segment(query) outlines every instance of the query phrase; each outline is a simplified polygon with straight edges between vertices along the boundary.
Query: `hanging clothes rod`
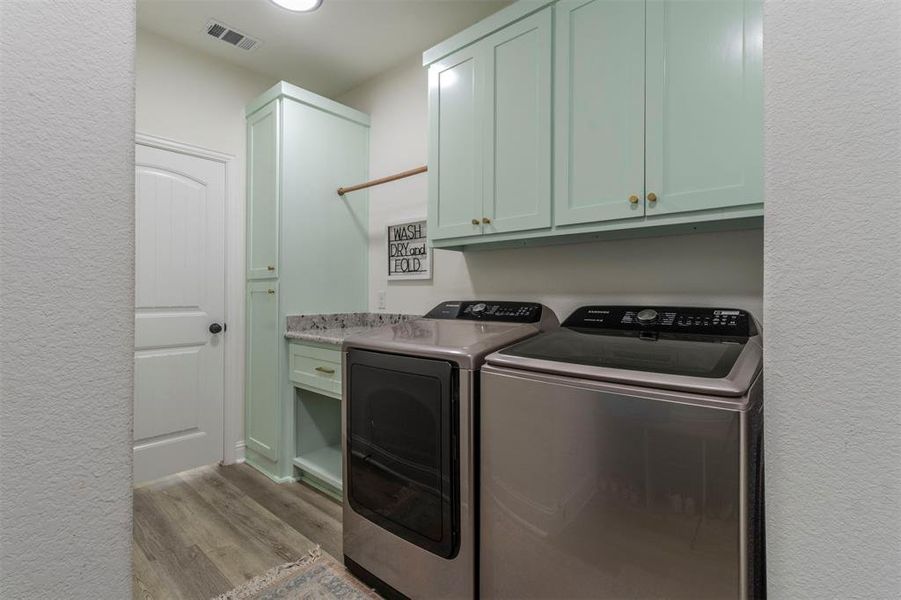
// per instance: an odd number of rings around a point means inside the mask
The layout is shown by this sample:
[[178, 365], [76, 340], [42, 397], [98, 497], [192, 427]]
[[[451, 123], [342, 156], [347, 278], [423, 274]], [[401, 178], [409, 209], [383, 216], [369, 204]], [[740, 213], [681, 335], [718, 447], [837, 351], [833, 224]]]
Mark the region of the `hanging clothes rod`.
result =
[[394, 181], [422, 173], [427, 172], [428, 166], [422, 166], [416, 168], [392, 175], [351, 186], [338, 188], [337, 192], [339, 196], [343, 196], [347, 193]]

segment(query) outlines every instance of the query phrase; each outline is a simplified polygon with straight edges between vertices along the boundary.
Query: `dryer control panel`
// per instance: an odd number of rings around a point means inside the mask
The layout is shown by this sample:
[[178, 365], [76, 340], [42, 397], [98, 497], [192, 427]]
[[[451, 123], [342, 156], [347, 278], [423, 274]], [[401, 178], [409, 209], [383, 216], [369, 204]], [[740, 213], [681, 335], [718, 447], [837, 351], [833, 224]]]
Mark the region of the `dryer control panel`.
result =
[[748, 337], [757, 333], [753, 320], [747, 312], [739, 309], [684, 307], [643, 307], [621, 306], [585, 306], [578, 309], [565, 320], [562, 326], [572, 328], [667, 333], [681, 333], [699, 335], [730, 336]]
[[448, 319], [503, 322], [520, 323], [536, 323], [540, 321], [542, 314], [542, 305], [537, 303], [490, 301], [448, 301], [440, 304], [426, 314], [424, 318], [437, 319]]

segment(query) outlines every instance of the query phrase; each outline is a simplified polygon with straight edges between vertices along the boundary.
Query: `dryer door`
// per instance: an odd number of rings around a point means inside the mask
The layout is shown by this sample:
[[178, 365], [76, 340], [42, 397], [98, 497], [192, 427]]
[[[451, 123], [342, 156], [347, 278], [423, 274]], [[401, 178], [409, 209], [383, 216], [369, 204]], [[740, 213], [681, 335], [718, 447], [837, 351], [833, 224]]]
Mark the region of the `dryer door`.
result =
[[357, 513], [394, 534], [444, 558], [453, 558], [459, 549], [459, 422], [458, 411], [459, 379], [457, 367], [450, 362], [352, 349], [347, 354], [346, 429], [348, 458], [347, 495], [350, 506]]

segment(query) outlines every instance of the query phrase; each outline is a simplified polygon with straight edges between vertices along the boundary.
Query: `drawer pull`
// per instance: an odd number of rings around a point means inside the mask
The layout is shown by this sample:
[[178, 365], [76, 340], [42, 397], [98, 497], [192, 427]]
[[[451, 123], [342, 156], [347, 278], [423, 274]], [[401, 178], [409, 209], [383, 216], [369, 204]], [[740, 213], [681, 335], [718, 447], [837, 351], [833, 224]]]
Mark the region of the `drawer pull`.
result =
[[335, 373], [335, 369], [326, 367], [318, 366], [314, 368], [316, 371], [327, 374], [333, 374]]

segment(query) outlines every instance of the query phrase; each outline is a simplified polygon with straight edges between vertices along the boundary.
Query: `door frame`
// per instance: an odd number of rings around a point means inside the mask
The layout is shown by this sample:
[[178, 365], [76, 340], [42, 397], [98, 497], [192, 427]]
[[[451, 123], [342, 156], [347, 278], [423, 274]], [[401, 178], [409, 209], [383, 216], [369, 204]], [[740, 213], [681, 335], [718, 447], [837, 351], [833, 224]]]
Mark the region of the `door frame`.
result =
[[224, 355], [223, 392], [223, 433], [222, 464], [231, 464], [244, 461], [245, 447], [242, 424], [244, 405], [244, 255], [244, 205], [238, 193], [236, 156], [154, 135], [136, 132], [135, 144], [218, 162], [224, 165], [225, 173], [225, 274], [225, 319], [228, 329], [223, 333]]

